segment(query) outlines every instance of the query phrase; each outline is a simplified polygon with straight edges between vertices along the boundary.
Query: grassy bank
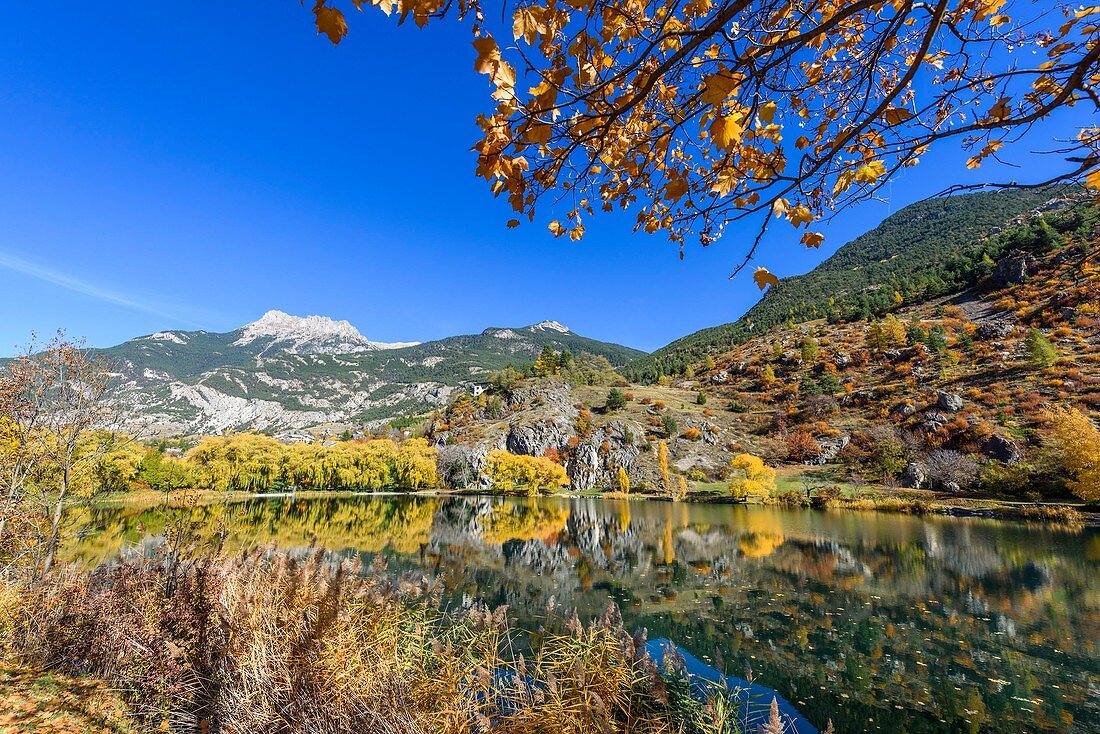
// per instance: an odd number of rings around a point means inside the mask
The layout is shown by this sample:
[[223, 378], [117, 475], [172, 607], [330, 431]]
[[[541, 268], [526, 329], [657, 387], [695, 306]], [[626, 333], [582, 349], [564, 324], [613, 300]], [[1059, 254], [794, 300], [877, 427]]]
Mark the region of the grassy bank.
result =
[[[705, 702], [689, 696], [685, 681], [673, 671], [659, 671], [644, 653], [644, 637], [626, 634], [615, 607], [587, 627], [562, 610], [548, 609], [545, 631], [520, 650], [505, 610], [476, 605], [454, 612], [441, 611], [437, 590], [420, 578], [393, 575], [380, 568], [366, 570], [316, 549], [302, 558], [270, 552], [230, 557], [191, 557], [167, 547], [157, 557], [86, 572], [68, 567], [35, 582], [0, 581], [0, 636], [6, 665], [46, 672], [20, 684], [18, 696], [32, 696], [52, 676], [89, 676], [121, 695], [134, 728], [142, 731], [451, 733], [615, 732], [701, 734], [729, 734], [740, 730], [719, 690]], [[77, 683], [62, 684], [79, 693]]]

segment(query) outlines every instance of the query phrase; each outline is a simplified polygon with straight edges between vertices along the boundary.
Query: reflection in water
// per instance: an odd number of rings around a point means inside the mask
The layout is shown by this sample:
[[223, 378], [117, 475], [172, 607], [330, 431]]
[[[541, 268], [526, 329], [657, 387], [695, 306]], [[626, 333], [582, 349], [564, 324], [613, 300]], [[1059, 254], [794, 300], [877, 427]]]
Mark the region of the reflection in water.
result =
[[[341, 554], [385, 555], [392, 565], [441, 575], [453, 601], [474, 597], [509, 606], [521, 625], [536, 626], [551, 598], [589, 618], [600, 614], [610, 599], [620, 604], [629, 627], [647, 627], [651, 638], [668, 637], [705, 660], [740, 676], [749, 668], [757, 679], [778, 689], [816, 724], [832, 717], [839, 731], [978, 732], [1065, 731], [1100, 732], [1100, 532], [1093, 528], [1075, 532], [983, 520], [911, 517], [871, 513], [794, 511], [772, 508], [575, 499], [351, 498], [292, 501], [288, 498], [205, 505], [168, 514], [189, 513], [200, 538], [223, 537], [230, 548], [260, 544], [296, 550], [317, 543]], [[82, 530], [65, 549], [70, 559], [92, 565], [126, 553], [144, 553], [161, 541], [169, 518], [162, 509], [112, 507], [91, 510], [76, 519]]]

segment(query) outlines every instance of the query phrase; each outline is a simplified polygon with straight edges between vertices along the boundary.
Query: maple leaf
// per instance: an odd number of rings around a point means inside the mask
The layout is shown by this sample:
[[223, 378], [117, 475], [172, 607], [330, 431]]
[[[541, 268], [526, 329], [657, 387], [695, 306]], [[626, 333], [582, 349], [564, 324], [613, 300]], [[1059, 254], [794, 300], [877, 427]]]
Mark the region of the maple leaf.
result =
[[885, 111], [884, 118], [889, 126], [894, 126], [912, 119], [915, 115], [908, 110], [903, 108], [891, 107]]
[[801, 243], [805, 245], [808, 248], [819, 248], [825, 239], [823, 234], [814, 232], [806, 232], [801, 239]]
[[886, 169], [881, 160], [873, 160], [857, 169], [854, 176], [855, 182], [866, 184], [873, 184], [886, 173]]
[[686, 180], [682, 178], [676, 178], [669, 181], [665, 187], [665, 198], [669, 200], [676, 200], [688, 192], [689, 188]]
[[338, 45], [347, 34], [347, 25], [343, 14], [339, 9], [326, 6], [322, 4], [316, 4], [313, 10], [316, 18], [316, 27], [319, 34], [325, 34], [334, 45]]
[[709, 131], [711, 138], [717, 147], [727, 150], [740, 142], [742, 138], [744, 130], [739, 117], [731, 115], [729, 116], [718, 116], [711, 125]]
[[777, 108], [775, 101], [770, 101], [759, 107], [758, 114], [761, 120], [766, 124], [771, 124], [774, 118]]
[[559, 237], [566, 233], [566, 229], [558, 220], [554, 220], [549, 223], [548, 228], [551, 233], [556, 237]]
[[753, 274], [753, 280], [759, 289], [763, 291], [770, 285], [773, 287], [779, 285], [779, 278], [763, 267], [758, 267]]
[[1010, 97], [1003, 97], [989, 109], [988, 118], [998, 122], [1007, 118], [1011, 113]]
[[551, 125], [533, 124], [527, 130], [525, 134], [525, 141], [534, 144], [543, 144], [549, 142], [551, 138], [552, 129]]
[[814, 218], [809, 208], [804, 205], [800, 204], [787, 211], [788, 218], [794, 227], [804, 225], [808, 225]]
[[492, 74], [501, 60], [499, 47], [495, 41], [491, 36], [474, 39], [473, 46], [477, 52], [477, 56], [474, 63], [474, 68], [476, 72], [484, 74]]
[[1100, 168], [1094, 169], [1086, 175], [1085, 182], [1086, 187], [1096, 192], [1100, 193]]
[[725, 73], [719, 73], [705, 77], [703, 81], [703, 92], [701, 96], [702, 101], [711, 105], [716, 105], [720, 104], [737, 89], [740, 83], [740, 79]]

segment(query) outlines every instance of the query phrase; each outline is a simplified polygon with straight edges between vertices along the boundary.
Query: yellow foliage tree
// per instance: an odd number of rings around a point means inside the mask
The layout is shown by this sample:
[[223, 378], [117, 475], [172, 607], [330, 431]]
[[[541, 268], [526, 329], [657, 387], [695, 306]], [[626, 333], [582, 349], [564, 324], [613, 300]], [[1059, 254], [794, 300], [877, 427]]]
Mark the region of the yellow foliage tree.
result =
[[742, 453], [733, 458], [730, 463], [734, 473], [729, 488], [732, 496], [742, 498], [750, 494], [757, 495], [769, 496], [776, 487], [776, 471], [765, 464], [759, 457], [746, 453]]
[[657, 455], [658, 467], [664, 490], [670, 494], [672, 493], [672, 487], [670, 477], [668, 454], [668, 448], [665, 440], [658, 443]]
[[1076, 496], [1087, 502], [1100, 502], [1100, 432], [1090, 419], [1078, 410], [1073, 408], [1057, 410], [1054, 414], [1052, 423], [1054, 434], [1063, 452], [1063, 465], [1071, 476], [1067, 486]]
[[629, 494], [631, 485], [629, 476], [625, 468], [620, 466], [618, 472], [617, 479], [619, 491], [624, 494]]
[[533, 492], [542, 489], [549, 489], [568, 486], [569, 480], [564, 468], [550, 459], [543, 457], [536, 457], [514, 454], [505, 450], [495, 450], [488, 453], [485, 470], [495, 489], [509, 491], [523, 485]]

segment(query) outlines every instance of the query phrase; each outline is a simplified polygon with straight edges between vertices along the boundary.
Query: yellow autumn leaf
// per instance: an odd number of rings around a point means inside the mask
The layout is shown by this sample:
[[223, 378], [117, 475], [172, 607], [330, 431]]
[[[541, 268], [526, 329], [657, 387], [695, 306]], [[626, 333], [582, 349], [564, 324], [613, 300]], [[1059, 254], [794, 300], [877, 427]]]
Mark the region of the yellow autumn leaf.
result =
[[721, 149], [726, 150], [741, 142], [744, 129], [737, 116], [717, 116], [709, 128], [710, 136], [716, 146]]
[[667, 183], [665, 187], [665, 198], [671, 201], [678, 199], [689, 191], [689, 188], [686, 180], [682, 178], [674, 178]]
[[474, 63], [474, 68], [476, 72], [484, 74], [492, 74], [501, 59], [500, 51], [498, 46], [494, 39], [490, 36], [474, 39], [473, 46], [477, 52], [477, 56]]
[[993, 120], [1000, 122], [1007, 118], [1011, 113], [1010, 97], [1003, 97], [989, 109], [988, 117]]
[[1085, 182], [1086, 187], [1095, 191], [1100, 191], [1100, 168], [1095, 168], [1086, 175]]
[[792, 225], [796, 228], [803, 225], [808, 225], [814, 218], [809, 208], [804, 205], [800, 204], [788, 210], [787, 215]]
[[548, 228], [555, 237], [559, 237], [566, 233], [566, 229], [559, 221], [555, 220], [549, 223]]
[[824, 240], [824, 234], [813, 232], [807, 232], [801, 237], [801, 242], [808, 248], [819, 248]]
[[884, 118], [888, 125], [893, 126], [903, 123], [913, 118], [914, 114], [908, 110], [901, 108], [891, 107], [886, 110], [884, 114]]
[[778, 277], [763, 267], [758, 267], [753, 274], [753, 281], [762, 292], [768, 286], [776, 286], [780, 283]]
[[531, 5], [517, 10], [514, 15], [513, 31], [514, 37], [517, 41], [522, 37], [528, 45], [534, 45], [540, 35], [546, 33], [548, 29], [545, 21], [546, 9], [539, 5]]
[[872, 184], [887, 173], [884, 163], [880, 160], [873, 160], [857, 169], [854, 176], [856, 182], [864, 184]]
[[543, 144], [549, 142], [553, 128], [549, 125], [541, 124], [532, 124], [527, 130], [525, 136], [526, 142], [534, 144]]
[[326, 35], [334, 45], [339, 44], [347, 34], [347, 25], [343, 13], [338, 9], [319, 4], [314, 7], [313, 12], [315, 13], [317, 33]]
[[741, 80], [729, 74], [719, 73], [705, 77], [703, 81], [703, 91], [701, 98], [704, 103], [712, 105], [719, 105], [737, 90]]
[[774, 118], [777, 108], [775, 101], [770, 101], [759, 107], [758, 114], [762, 122], [766, 124], [771, 124]]

